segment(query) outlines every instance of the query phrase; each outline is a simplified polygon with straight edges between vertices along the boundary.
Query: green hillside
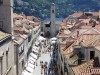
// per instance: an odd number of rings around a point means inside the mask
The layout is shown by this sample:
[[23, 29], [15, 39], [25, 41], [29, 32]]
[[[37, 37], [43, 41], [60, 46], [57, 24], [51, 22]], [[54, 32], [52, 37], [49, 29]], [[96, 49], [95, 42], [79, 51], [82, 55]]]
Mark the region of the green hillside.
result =
[[97, 11], [100, 10], [100, 0], [27, 0], [17, 1], [15, 0], [14, 3], [15, 8], [14, 11], [15, 12], [19, 13], [23, 12], [27, 15], [33, 15], [40, 18], [45, 19], [50, 17], [50, 3], [55, 3], [56, 7], [56, 16], [59, 18], [64, 18], [69, 15], [75, 12], [82, 11], [91, 11], [89, 12], [93, 11]]

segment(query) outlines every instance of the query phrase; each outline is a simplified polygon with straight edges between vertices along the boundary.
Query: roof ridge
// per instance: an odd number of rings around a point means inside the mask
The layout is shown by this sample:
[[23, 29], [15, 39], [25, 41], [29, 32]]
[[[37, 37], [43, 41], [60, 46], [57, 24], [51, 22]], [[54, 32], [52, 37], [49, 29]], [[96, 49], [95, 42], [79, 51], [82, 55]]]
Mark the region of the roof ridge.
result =
[[96, 28], [92, 28], [97, 32], [100, 33], [100, 31], [96, 30]]
[[88, 42], [84, 44], [86, 45], [84, 46], [89, 45], [91, 45], [93, 43], [97, 40], [100, 39], [100, 37], [96, 37], [96, 38], [93, 39], [95, 40], [90, 40], [94, 38], [90, 38], [89, 40], [84, 40]]

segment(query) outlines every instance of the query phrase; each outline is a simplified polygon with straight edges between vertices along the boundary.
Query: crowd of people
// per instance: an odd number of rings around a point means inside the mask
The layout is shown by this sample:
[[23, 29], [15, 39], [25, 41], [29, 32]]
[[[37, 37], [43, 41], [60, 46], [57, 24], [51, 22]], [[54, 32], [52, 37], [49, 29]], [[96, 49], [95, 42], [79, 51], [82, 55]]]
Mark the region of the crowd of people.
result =
[[[41, 52], [45, 54], [47, 53], [50, 53], [50, 57], [51, 55], [51, 50], [52, 52], [51, 47], [49, 40], [45, 40], [47, 41], [43, 41], [41, 44], [41, 49], [43, 47], [44, 50]], [[50, 64], [46, 61], [41, 60], [40, 62], [41, 70], [41, 75], [48, 75], [48, 64]]]
[[58, 71], [57, 66], [57, 61], [56, 63], [57, 59], [57, 50], [58, 48], [56, 43], [52, 45], [55, 46], [53, 48], [53, 52], [51, 58], [52, 58], [51, 61], [50, 66], [48, 71], [48, 75], [57, 75], [58, 72], [56, 71]]
[[44, 74], [42, 75], [47, 75], [47, 68], [48, 62], [46, 62], [40, 61], [41, 71], [41, 75]]
[[[40, 60], [41, 74], [42, 75], [58, 75], [56, 74], [57, 72], [57, 61], [56, 63], [57, 57], [57, 53], [56, 55], [57, 51], [56, 52], [57, 48], [57, 44], [55, 43], [51, 44], [50, 42], [51, 41], [47, 39], [42, 41], [41, 41], [39, 45], [40, 47], [39, 58], [41, 55], [42, 54], [48, 54], [46, 53], [50, 54], [50, 58], [51, 58], [50, 62], [45, 61], [41, 60]], [[36, 67], [38, 65], [39, 66], [36, 62]]]

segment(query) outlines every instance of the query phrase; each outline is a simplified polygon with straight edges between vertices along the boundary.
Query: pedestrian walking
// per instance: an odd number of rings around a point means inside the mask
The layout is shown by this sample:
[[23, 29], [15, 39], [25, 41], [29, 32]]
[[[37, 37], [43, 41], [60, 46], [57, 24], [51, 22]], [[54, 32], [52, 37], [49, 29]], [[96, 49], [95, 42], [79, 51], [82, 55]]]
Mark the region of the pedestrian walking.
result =
[[41, 68], [41, 74], [43, 74], [44, 65], [42, 63]]

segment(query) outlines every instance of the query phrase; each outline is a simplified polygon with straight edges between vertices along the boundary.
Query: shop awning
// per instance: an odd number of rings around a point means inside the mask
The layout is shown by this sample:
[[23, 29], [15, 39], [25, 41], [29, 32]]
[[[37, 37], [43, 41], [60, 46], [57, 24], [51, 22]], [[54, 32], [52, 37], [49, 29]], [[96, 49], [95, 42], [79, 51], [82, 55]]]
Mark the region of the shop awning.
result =
[[33, 64], [29, 62], [28, 65], [28, 67], [32, 67], [30, 68], [34, 69], [35, 65], [33, 65]]
[[27, 66], [25, 70], [29, 72], [29, 73], [33, 73], [34, 69], [28, 66]]
[[38, 49], [39, 51], [39, 47], [35, 46], [33, 46], [32, 49]]
[[58, 38], [54, 37], [49, 40], [51, 41], [57, 41], [57, 39]]
[[33, 57], [33, 58], [37, 59], [38, 57], [36, 54], [32, 53], [31, 52], [29, 56]]
[[35, 63], [34, 62], [30, 60], [30, 61], [27, 62], [30, 63], [34, 65]]
[[40, 36], [39, 37], [38, 39], [40, 42], [47, 39], [43, 38], [45, 37]]
[[37, 62], [35, 61], [37, 60], [32, 57], [30, 55], [28, 61], [35, 62]]
[[32, 62], [32, 63], [36, 62], [36, 59], [32, 58], [30, 58], [29, 57], [28, 62]]
[[39, 45], [39, 42], [35, 42], [36, 45]]
[[25, 70], [22, 72], [22, 75], [33, 75], [31, 73]]
[[34, 52], [39, 53], [39, 50], [33, 49], [31, 50]]
[[32, 46], [32, 49], [38, 49], [38, 51], [40, 47], [34, 46]]

